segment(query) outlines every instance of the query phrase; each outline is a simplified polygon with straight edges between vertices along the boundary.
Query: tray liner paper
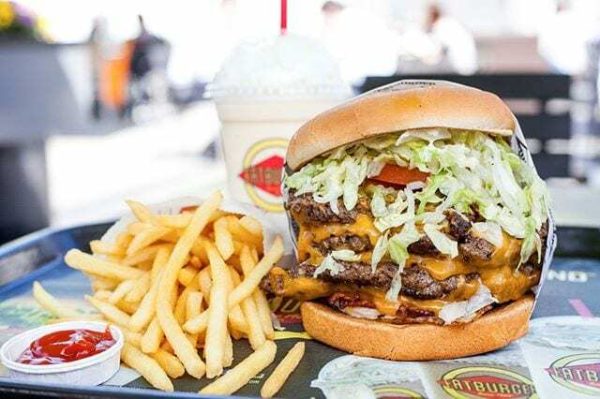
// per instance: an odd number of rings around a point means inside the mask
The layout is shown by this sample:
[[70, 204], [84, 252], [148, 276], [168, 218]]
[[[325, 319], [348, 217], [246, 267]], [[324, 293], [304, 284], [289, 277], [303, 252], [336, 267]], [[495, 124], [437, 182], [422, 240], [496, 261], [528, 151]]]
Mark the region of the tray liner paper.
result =
[[[273, 298], [271, 305], [283, 328], [275, 333], [278, 349], [276, 362], [235, 394], [242, 396], [258, 396], [261, 384], [296, 341], [303, 340], [307, 343], [306, 355], [278, 395], [285, 398], [461, 398], [500, 398], [504, 399], [537, 398], [536, 390], [545, 394], [542, 398], [589, 397], [590, 393], [579, 396], [583, 388], [600, 397], [600, 333], [593, 339], [585, 340], [590, 334], [590, 320], [597, 324], [600, 319], [571, 316], [568, 323], [564, 322], [565, 317], [547, 317], [534, 319], [531, 323], [545, 323], [530, 336], [494, 353], [449, 361], [423, 362], [397, 362], [354, 356], [329, 347], [311, 339], [303, 330], [299, 317], [299, 302], [289, 298]], [[543, 279], [550, 280], [540, 302], [536, 301], [536, 316], [561, 316], [573, 313], [572, 298], [581, 298], [595, 310], [600, 309], [600, 303], [595, 294], [600, 288], [600, 279], [597, 272], [600, 262], [596, 261], [558, 259], [552, 273], [547, 274], [556, 243], [554, 224], [550, 215], [548, 242], [543, 267]], [[21, 330], [42, 324], [49, 316], [34, 303], [30, 291], [15, 290], [12, 296], [0, 304], [0, 342]], [[40, 279], [46, 288], [58, 297], [83, 310], [92, 311], [83, 300], [83, 295], [89, 292], [89, 284], [82, 274], [61, 265]], [[148, 388], [148, 384], [133, 371], [123, 368], [109, 383], [120, 386]], [[182, 207], [201, 203], [199, 198], [185, 198], [150, 207], [158, 213], [178, 213]], [[368, 93], [444, 84], [451, 83], [430, 81], [402, 81]], [[187, 376], [174, 381], [176, 391], [195, 392], [209, 382], [204, 379], [198, 381]], [[516, 133], [512, 138], [512, 146], [522, 159], [531, 165], [531, 158], [518, 124]], [[235, 364], [252, 352], [246, 340], [234, 341]], [[129, 214], [109, 229], [102, 239], [110, 241], [133, 219]], [[224, 209], [234, 212], [248, 214], [264, 219], [255, 209], [226, 202]], [[552, 351], [560, 351], [555, 358], [540, 363], [531, 349], [531, 344], [551, 357]], [[544, 335], [548, 323], [556, 323], [559, 333], [565, 324], [570, 334], [555, 334], [549, 338]], [[265, 241], [269, 242], [275, 233], [266, 225]], [[575, 344], [569, 338], [575, 330], [579, 334]], [[547, 380], [537, 379], [538, 374]], [[444, 345], [442, 341], [432, 345]]]

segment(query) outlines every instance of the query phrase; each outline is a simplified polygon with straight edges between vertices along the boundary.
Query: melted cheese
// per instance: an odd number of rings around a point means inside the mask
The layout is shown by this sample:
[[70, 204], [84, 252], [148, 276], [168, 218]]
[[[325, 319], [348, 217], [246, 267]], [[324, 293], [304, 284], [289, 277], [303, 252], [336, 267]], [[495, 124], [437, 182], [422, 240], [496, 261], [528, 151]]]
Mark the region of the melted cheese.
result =
[[[439, 281], [444, 280], [452, 276], [479, 272], [482, 283], [486, 285], [494, 296], [501, 303], [517, 299], [527, 292], [539, 279], [539, 272], [528, 276], [521, 273], [512, 266], [517, 264], [520, 256], [521, 241], [503, 233], [503, 244], [495, 249], [490, 260], [481, 260], [473, 259], [468, 265], [458, 257], [453, 259], [426, 257], [411, 255], [407, 261], [406, 265], [416, 264], [428, 271], [433, 278]], [[368, 238], [374, 246], [381, 233], [373, 226], [373, 221], [369, 215], [360, 214], [353, 224], [326, 224], [315, 226], [301, 224], [297, 242], [299, 262], [308, 261], [314, 265], [319, 265], [323, 259], [323, 255], [314, 244], [333, 236], [350, 234]], [[331, 295], [337, 289], [343, 288], [347, 291], [348, 287], [329, 283], [306, 277], [291, 279], [286, 273], [286, 295], [310, 299]], [[441, 300], [426, 301], [401, 297], [403, 301], [425, 309], [438, 311], [445, 303], [467, 299], [477, 291], [478, 281], [468, 283], [464, 282], [448, 297]], [[381, 313], [394, 315], [397, 306], [385, 300], [385, 293], [371, 288], [356, 288], [362, 293], [369, 296]], [[362, 262], [370, 263], [371, 251], [360, 253]]]
[[446, 298], [431, 300], [423, 300], [405, 296], [400, 296], [398, 302], [391, 302], [385, 299], [385, 290], [372, 287], [361, 287], [345, 284], [328, 282], [309, 277], [292, 277], [283, 269], [279, 267], [274, 267], [269, 274], [270, 283], [275, 287], [278, 294], [288, 297], [293, 297], [303, 300], [310, 300], [323, 297], [327, 297], [337, 292], [358, 292], [362, 299], [366, 299], [373, 303], [379, 312], [386, 315], [394, 316], [400, 304], [404, 304], [415, 307], [432, 311], [437, 315], [440, 310], [445, 304], [456, 301], [465, 300], [472, 296], [478, 289], [478, 281], [461, 282], [453, 293]]
[[[381, 233], [376, 229], [370, 216], [363, 214], [357, 216], [355, 223], [349, 224], [325, 224], [317, 226], [310, 226], [300, 225], [300, 229], [297, 241], [298, 257], [300, 261], [310, 260], [311, 264], [318, 265], [323, 261], [323, 255], [315, 247], [313, 242], [320, 242], [332, 236], [341, 236], [345, 234], [350, 234], [369, 238], [371, 245], [375, 245]], [[371, 252], [361, 254], [361, 261], [366, 262], [370, 262]]]

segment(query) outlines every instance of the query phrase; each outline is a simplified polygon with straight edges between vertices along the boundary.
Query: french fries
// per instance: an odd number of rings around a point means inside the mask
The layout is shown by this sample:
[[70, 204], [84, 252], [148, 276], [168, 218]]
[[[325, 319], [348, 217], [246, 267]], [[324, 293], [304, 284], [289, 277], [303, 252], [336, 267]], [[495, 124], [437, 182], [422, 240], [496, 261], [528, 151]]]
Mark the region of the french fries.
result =
[[273, 341], [266, 341], [262, 346], [221, 377], [205, 387], [198, 392], [203, 394], [224, 395], [229, 395], [235, 392], [250, 381], [251, 379], [271, 364], [275, 358], [277, 347]]
[[206, 250], [209, 258], [211, 277], [212, 275], [212, 285], [210, 295], [210, 306], [208, 312], [208, 320], [205, 345], [205, 356], [207, 364], [207, 378], [213, 378], [222, 374], [223, 370], [223, 363], [225, 347], [225, 336], [227, 333], [228, 298], [227, 275], [229, 271], [226, 265], [214, 246], [207, 244]]
[[[124, 334], [126, 343], [122, 353], [122, 361], [138, 371], [154, 387], [167, 391], [174, 389], [170, 378], [178, 378], [186, 372], [193, 377], [222, 377], [205, 387], [207, 393], [234, 392], [273, 361], [276, 349], [268, 304], [264, 295], [257, 285], [283, 254], [283, 246], [281, 238], [276, 238], [270, 248], [263, 248], [263, 233], [261, 224], [253, 217], [236, 215], [219, 210], [223, 197], [217, 192], [200, 205], [183, 209], [181, 214], [171, 215], [156, 214], [153, 209], [135, 201], [126, 202], [135, 217], [111, 243], [96, 240], [90, 243], [92, 255], [76, 250], [68, 251], [64, 259], [67, 265], [84, 273], [90, 278], [93, 294], [84, 297], [98, 311], [96, 315], [82, 315], [65, 306], [49, 294], [36, 282], [33, 288], [34, 296], [41, 306], [61, 321], [91, 318], [104, 320], [119, 326]], [[234, 364], [233, 340], [247, 339], [255, 352], [223, 376], [224, 369]], [[277, 391], [287, 376], [279, 371], [280, 376], [273, 385]]]
[[[281, 238], [277, 237], [271, 247], [253, 270], [249, 274], [229, 295], [227, 301], [230, 308], [234, 307], [240, 303], [243, 299], [251, 295], [258, 287], [261, 280], [268, 272], [271, 268], [281, 257], [283, 253], [283, 244]], [[208, 313], [205, 311], [200, 315], [189, 321], [184, 325], [184, 329], [191, 333], [199, 333], [206, 329], [208, 321]]]
[[281, 388], [285, 382], [298, 365], [302, 358], [305, 351], [305, 342], [297, 342], [290, 350], [278, 365], [263, 385], [260, 392], [262, 398], [272, 398]]
[[164, 391], [171, 392], [174, 390], [173, 384], [166, 373], [157, 361], [143, 353], [129, 343], [125, 343], [122, 349], [121, 356], [123, 362], [139, 372], [149, 383], [155, 387]]
[[74, 310], [63, 304], [61, 302], [46, 291], [39, 282], [35, 281], [33, 284], [33, 294], [34, 298], [42, 308], [46, 310], [56, 317], [61, 318], [75, 318], [81, 315]]

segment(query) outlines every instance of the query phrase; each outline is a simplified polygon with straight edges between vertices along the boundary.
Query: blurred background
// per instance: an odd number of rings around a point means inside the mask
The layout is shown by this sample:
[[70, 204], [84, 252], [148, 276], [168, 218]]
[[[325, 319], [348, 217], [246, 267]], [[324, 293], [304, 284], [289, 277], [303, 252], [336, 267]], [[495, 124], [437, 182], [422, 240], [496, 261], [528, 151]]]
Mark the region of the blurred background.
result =
[[[207, 88], [232, 50], [241, 42], [281, 35], [280, 0], [205, 0], [201, 1], [105, 0], [0, 0], [0, 243], [46, 226], [63, 226], [112, 219], [124, 210], [123, 198], [154, 202], [182, 195], [204, 195], [208, 190], [225, 185], [226, 174], [219, 141], [220, 122]], [[519, 118], [541, 175], [549, 182], [559, 224], [594, 225], [600, 224], [600, 114], [598, 104], [598, 66], [600, 59], [600, 2], [595, 0], [438, 0], [287, 0], [287, 34], [306, 36], [320, 42], [338, 62], [342, 77], [357, 94], [402, 78], [436, 78], [453, 80], [495, 92], [507, 101]]]

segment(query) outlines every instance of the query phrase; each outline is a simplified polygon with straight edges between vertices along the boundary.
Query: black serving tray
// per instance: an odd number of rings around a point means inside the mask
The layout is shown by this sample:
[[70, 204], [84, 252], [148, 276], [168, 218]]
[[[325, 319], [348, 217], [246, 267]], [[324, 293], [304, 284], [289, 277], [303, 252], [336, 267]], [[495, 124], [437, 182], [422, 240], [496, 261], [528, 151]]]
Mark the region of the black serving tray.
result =
[[[99, 238], [111, 224], [105, 223], [58, 230], [45, 230], [32, 234], [0, 247], [0, 325], [17, 326], [21, 329], [38, 325], [44, 312], [32, 310], [36, 305], [31, 300], [31, 308], [10, 307], [16, 298], [30, 298], [32, 281], [39, 280], [52, 293], [62, 298], [81, 298], [83, 294], [89, 291], [89, 286], [84, 276], [66, 266], [62, 259], [67, 250], [76, 248], [89, 252], [89, 241]], [[543, 286], [533, 317], [576, 315], [582, 310], [572, 305], [574, 299], [592, 314], [600, 315], [600, 229], [560, 227], [558, 231], [558, 244], [554, 259]], [[165, 393], [153, 390], [141, 377], [123, 386], [80, 387], [61, 385], [31, 385], [0, 376], [0, 398], [48, 397], [75, 398], [160, 398], [164, 397], [199, 398], [197, 390], [208, 382], [185, 377], [175, 381], [176, 393]], [[319, 372], [325, 364], [345, 354], [314, 341], [307, 341], [307, 352], [298, 369], [278, 395], [289, 398], [302, 397], [323, 398], [323, 391], [310, 387], [310, 382], [318, 378]], [[262, 384], [260, 376], [236, 394], [244, 396], [256, 396]], [[298, 338], [278, 340], [278, 361]], [[245, 342], [237, 342], [235, 349], [236, 359], [243, 359], [251, 350]], [[262, 376], [269, 375], [275, 365], [271, 365]], [[301, 332], [301, 325], [290, 329]]]

